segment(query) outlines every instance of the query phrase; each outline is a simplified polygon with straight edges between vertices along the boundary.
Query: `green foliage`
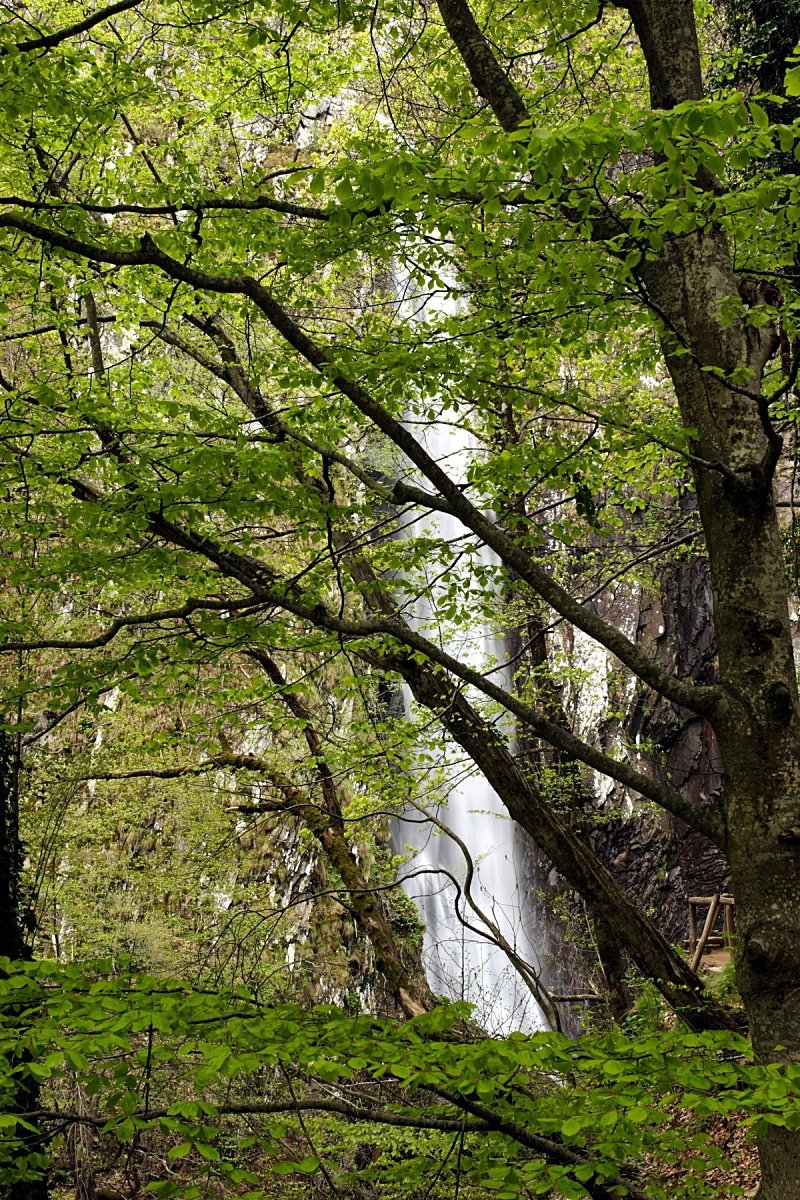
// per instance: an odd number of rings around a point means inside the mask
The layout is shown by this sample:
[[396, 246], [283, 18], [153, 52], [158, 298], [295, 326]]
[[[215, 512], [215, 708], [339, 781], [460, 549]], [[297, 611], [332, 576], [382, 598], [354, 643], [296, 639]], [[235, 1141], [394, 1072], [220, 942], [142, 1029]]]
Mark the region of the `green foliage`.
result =
[[[698, 1034], [662, 1030], [569, 1039], [556, 1033], [478, 1041], [468, 1032], [468, 1006], [444, 1006], [402, 1025], [372, 1017], [349, 1017], [336, 1008], [257, 1004], [244, 989], [198, 991], [176, 980], [110, 974], [108, 961], [88, 968], [50, 963], [11, 965], [0, 985], [3, 1075], [0, 1090], [10, 1096], [20, 1076], [31, 1075], [42, 1085], [42, 1113], [35, 1120], [52, 1134], [79, 1120], [125, 1145], [134, 1141], [146, 1154], [155, 1137], [166, 1150], [169, 1174], [154, 1170], [147, 1190], [159, 1196], [192, 1196], [192, 1188], [248, 1184], [253, 1200], [276, 1195], [270, 1175], [295, 1178], [324, 1170], [346, 1187], [358, 1181], [389, 1197], [403, 1183], [413, 1191], [454, 1186], [456, 1179], [473, 1194], [513, 1198], [552, 1189], [562, 1196], [579, 1196], [604, 1180], [614, 1195], [635, 1184], [643, 1157], [667, 1164], [687, 1150], [686, 1129], [673, 1121], [676, 1101], [697, 1119], [688, 1146], [709, 1169], [721, 1160], [702, 1128], [705, 1117], [721, 1113], [758, 1128], [765, 1122], [792, 1129], [800, 1127], [800, 1068], [795, 1064], [754, 1066], [748, 1041], [730, 1034]], [[30, 1122], [8, 1114], [2, 1121], [0, 1180], [12, 1179]], [[714, 1195], [699, 1168], [685, 1184], [659, 1185], [657, 1170], [649, 1174], [647, 1195]], [[66, 1098], [76, 1071], [89, 1107], [75, 1113]], [[372, 1146], [369, 1163], [354, 1161], [358, 1144]]]
[[[466, 1186], [504, 1200], [550, 1191], [573, 1196], [600, 1182], [622, 1195], [633, 1162], [679, 1153], [686, 1136], [669, 1124], [676, 1100], [699, 1116], [745, 1110], [749, 1121], [797, 1127], [795, 1066], [754, 1067], [744, 1042], [649, 1031], [645, 1000], [635, 1038], [467, 1040], [461, 1010], [438, 1010], [406, 1025], [276, 1004], [287, 941], [297, 948], [304, 893], [270, 902], [271, 938], [263, 936], [263, 901], [284, 880], [253, 864], [271, 841], [310, 862], [320, 854], [321, 812], [381, 889], [393, 883], [373, 830], [407, 801], [442, 796], [442, 731], [390, 712], [377, 693], [380, 673], [395, 686], [401, 647], [439, 679], [446, 645], [470, 667], [475, 625], [549, 620], [461, 525], [436, 526], [395, 489], [420, 485], [387, 428], [400, 417], [480, 514], [490, 512], [518, 550], [581, 598], [629, 571], [646, 582], [656, 552], [698, 532], [695, 515], [677, 512], [700, 433], [681, 418], [667, 370], [695, 352], [651, 302], [642, 279], [672, 246], [726, 237], [739, 281], [780, 278], [780, 289], [710, 291], [717, 330], [773, 326], [790, 347], [798, 332], [799, 128], [789, 107], [724, 86], [711, 97], [653, 110], [632, 59], [626, 12], [589, 2], [475, 7], [490, 44], [513, 48], [512, 72], [535, 119], [501, 131], [430, 14], [400, 0], [249, 3], [156, 0], [31, 50], [26, 44], [83, 18], [73, 4], [51, 0], [6, 17], [0, 90], [0, 308], [9, 331], [0, 351], [4, 579], [0, 623], [3, 721], [27, 742], [26, 839], [45, 876], [42, 934], [76, 927], [77, 953], [107, 952], [114, 969], [52, 963], [22, 969], [2, 980], [6, 1112], [0, 1114], [6, 1182], [36, 1169], [14, 1101], [20, 1079], [42, 1083], [47, 1136], [60, 1137], [72, 1079], [92, 1101], [90, 1128], [128, 1148], [169, 1147], [152, 1183], [157, 1195], [276, 1195], [268, 1167], [298, 1194], [320, 1170], [395, 1192]], [[762, 414], [795, 420], [785, 356], [767, 364]], [[200, 779], [214, 756], [253, 749], [263, 749], [256, 781]], [[337, 1156], [357, 1121], [379, 1120], [379, 1157], [360, 1169]], [[334, 934], [298, 950], [297, 980], [346, 936], [334, 899], [319, 918]], [[334, 1096], [343, 1126], [311, 1125], [295, 1111]], [[310, 982], [356, 1007], [346, 965]], [[752, 372], [714, 360], [702, 369], [746, 395]], [[418, 932], [402, 899], [388, 902], [389, 922], [412, 946]], [[224, 942], [215, 891], [231, 892], [238, 922]], [[210, 990], [155, 979], [174, 961]], [[342, 894], [341, 870], [329, 863], [316, 891]], [[537, 702], [552, 682], [550, 665], [525, 682]], [[784, 53], [741, 17], [773, 67]], [[252, 810], [242, 827], [221, 794], [228, 788]], [[565, 773], [543, 772], [545, 786], [563, 807]], [[154, 973], [120, 980], [123, 953]], [[441, 434], [452, 423], [471, 441], [462, 455]], [[132, 782], [138, 770], [176, 773], [170, 783]], [[123, 697], [119, 722], [110, 719], [104, 699], [113, 688]], [[496, 696], [476, 707], [500, 731]], [[271, 655], [279, 678], [252, 665]], [[529, 1135], [550, 1140], [543, 1158]], [[285, 704], [300, 697], [312, 718]]]
[[667, 1011], [657, 990], [650, 981], [644, 981], [637, 990], [632, 1010], [625, 1020], [625, 1029], [631, 1033], [642, 1036], [653, 1035], [664, 1029], [667, 1016]]

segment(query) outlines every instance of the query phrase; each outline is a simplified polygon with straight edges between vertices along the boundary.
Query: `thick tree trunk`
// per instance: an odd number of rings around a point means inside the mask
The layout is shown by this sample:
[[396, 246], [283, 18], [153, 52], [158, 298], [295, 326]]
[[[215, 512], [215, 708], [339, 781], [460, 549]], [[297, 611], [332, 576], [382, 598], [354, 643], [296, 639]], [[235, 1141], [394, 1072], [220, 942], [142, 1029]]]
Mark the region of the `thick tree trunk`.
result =
[[[713, 718], [725, 769], [727, 840], [739, 928], [737, 964], [739, 984], [756, 1052], [764, 1059], [800, 1059], [800, 765], [797, 683], [791, 644], [785, 569], [771, 481], [781, 444], [771, 427], [761, 388], [763, 367], [776, 345], [773, 331], [748, 327], [743, 320], [721, 321], [720, 302], [738, 298], [740, 289], [723, 232], [710, 226], [667, 246], [660, 260], [642, 272], [648, 294], [668, 326], [662, 340], [685, 425], [697, 429], [695, 481], [713, 581], [720, 679], [728, 697]], [[668, 60], [675, 27], [687, 30], [692, 7], [688, 1], [668, 6], [648, 0], [630, 7], [648, 63], [653, 103], [663, 107], [697, 97], [696, 82]], [[800, 1133], [773, 1129], [761, 1139], [763, 1200], [800, 1200]], [[747, 384], [739, 389], [724, 382], [745, 367], [750, 372]]]
[[28, 958], [29, 952], [23, 935], [20, 918], [21, 899], [20, 890], [22, 863], [22, 850], [19, 834], [17, 778], [17, 753], [13, 738], [6, 731], [0, 731], [0, 955], [14, 960]]
[[[739, 930], [737, 975], [754, 1044], [760, 1057], [800, 1059], [800, 884], [798, 876], [800, 840], [800, 742], [798, 738], [798, 696], [791, 642], [785, 568], [771, 483], [777, 447], [757, 392], [769, 346], [766, 336], [737, 323], [724, 329], [718, 321], [719, 300], [737, 293], [727, 248], [719, 232], [710, 231], [690, 238], [647, 274], [650, 295], [692, 351], [676, 356], [672, 333], [664, 337], [668, 362], [685, 422], [698, 430], [697, 456], [711, 466], [694, 468], [699, 507], [706, 538], [714, 593], [720, 679], [728, 698], [712, 718], [724, 766], [727, 840]], [[800, 1134], [772, 1130], [760, 1143], [764, 1175], [762, 1200], [800, 1200]], [[748, 394], [742, 394], [702, 370], [703, 366], [719, 367], [728, 374], [745, 365], [752, 371]]]
[[[21, 875], [23, 855], [19, 834], [18, 805], [18, 752], [13, 739], [6, 731], [0, 731], [0, 955], [17, 961], [30, 958], [21, 923]], [[3, 1194], [6, 1200], [46, 1200], [48, 1193], [47, 1178], [9, 1184]], [[24, 1114], [38, 1108], [39, 1088], [33, 1076], [21, 1076], [16, 1092], [14, 1111]], [[30, 1133], [26, 1135], [28, 1152], [35, 1155], [43, 1150], [37, 1135]], [[29, 1061], [25, 1055], [14, 1056], [15, 1065]]]
[[[746, 508], [738, 499], [708, 517], [710, 528], [716, 525], [712, 566], [720, 599], [718, 620], [721, 674], [736, 700], [716, 724], [727, 775], [725, 799], [729, 831], [729, 850], [739, 932], [737, 975], [755, 1050], [762, 1059], [800, 1059], [800, 757], [796, 677], [789, 634], [788, 607], [783, 580], [784, 566], [774, 513], [767, 496], [763, 508], [755, 498]], [[800, 1133], [771, 1128], [759, 1140], [763, 1173], [762, 1200], [800, 1200]], [[760, 589], [753, 586], [757, 575], [762, 581]]]
[[[754, 491], [749, 497], [727, 496], [727, 504], [704, 502], [715, 583], [721, 676], [731, 695], [730, 709], [719, 716], [716, 726], [726, 770], [725, 804], [733, 889], [737, 903], [738, 941], [737, 976], [756, 1053], [765, 1060], [780, 1058], [800, 1060], [800, 756], [796, 676], [791, 647], [783, 558], [771, 496]], [[762, 1200], [800, 1200], [800, 1133], [771, 1128], [760, 1140], [763, 1173]]]

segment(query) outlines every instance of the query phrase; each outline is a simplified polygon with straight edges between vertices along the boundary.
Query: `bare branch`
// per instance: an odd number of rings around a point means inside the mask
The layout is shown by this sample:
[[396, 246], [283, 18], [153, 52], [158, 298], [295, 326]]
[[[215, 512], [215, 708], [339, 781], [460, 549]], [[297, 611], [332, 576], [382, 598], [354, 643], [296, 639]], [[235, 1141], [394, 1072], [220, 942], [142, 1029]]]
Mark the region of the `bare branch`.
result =
[[191, 598], [181, 607], [115, 618], [103, 633], [89, 639], [43, 639], [28, 641], [19, 640], [0, 643], [0, 653], [49, 649], [65, 649], [72, 650], [100, 648], [108, 644], [125, 628], [151, 625], [170, 620], [180, 620], [199, 610], [246, 612], [250, 610], [256, 611], [263, 607], [263, 603], [255, 601], [251, 596], [244, 599], [231, 599]]
[[[497, 923], [476, 901], [472, 889], [475, 873], [475, 863], [467, 845], [451, 827], [421, 805], [414, 803], [413, 807], [424, 817], [426, 823], [433, 825], [453, 841], [461, 851], [465, 865], [465, 875], [463, 884], [450, 872], [442, 867], [436, 868], [434, 874], [443, 875], [450, 880], [456, 890], [455, 912], [458, 919], [465, 929], [491, 941], [501, 950], [533, 996], [539, 1006], [546, 1015], [551, 1028], [561, 1032], [560, 1016], [552, 1001], [552, 997], [541, 981], [539, 973], [532, 963], [525, 959], [507, 939]], [[473, 926], [459, 910], [459, 901], [462, 896], [483, 927]]]
[[[52, 33], [15, 43], [14, 50], [21, 52], [29, 52], [52, 49], [64, 41], [86, 32], [112, 17], [138, 6], [143, 0], [116, 0], [118, 1], [73, 24]], [[0, 48], [0, 56], [9, 54], [9, 47]]]
[[[106, 216], [123, 215], [158, 216], [178, 217], [183, 213], [196, 213], [210, 211], [234, 211], [238, 212], [265, 211], [318, 221], [328, 221], [336, 210], [331, 210], [279, 200], [269, 196], [260, 196], [250, 199], [226, 197], [210, 194], [206, 197], [188, 199], [168, 204], [155, 205], [118, 203], [114, 204], [104, 204], [79, 201], [64, 201], [60, 203], [48, 203], [12, 195], [0, 197], [0, 203], [34, 211], [38, 213], [77, 210], [87, 213]], [[388, 205], [361, 211], [361, 216], [375, 216], [387, 210]]]
[[[425, 1088], [463, 1112], [479, 1108], [486, 1114], [467, 1124], [462, 1116], [455, 1118], [408, 1115], [351, 1103], [341, 1100], [316, 1099], [304, 1100], [295, 1099], [278, 1102], [248, 1102], [215, 1106], [217, 1115], [271, 1115], [295, 1112], [329, 1112], [366, 1123], [386, 1125], [394, 1127], [470, 1133], [499, 1132], [548, 1161], [570, 1167], [591, 1166], [591, 1160], [556, 1142], [531, 1132], [517, 1123], [506, 1121], [491, 1110], [468, 1101], [458, 1094], [435, 1088]], [[75, 1113], [41, 1110], [25, 1115], [31, 1119], [54, 1122], [62, 1125], [80, 1124], [103, 1128], [109, 1124], [107, 1118], [82, 1112]], [[606, 1174], [605, 1178], [611, 1187], [625, 1189], [625, 1194], [636, 1200], [649, 1200], [646, 1194], [634, 1187], [628, 1179]], [[590, 1180], [583, 1185], [595, 1200], [614, 1200], [614, 1195], [603, 1186]], [[160, 1121], [172, 1115], [170, 1109], [152, 1109], [145, 1115], [148, 1121]], [[144, 1110], [131, 1114], [135, 1118], [145, 1120]]]

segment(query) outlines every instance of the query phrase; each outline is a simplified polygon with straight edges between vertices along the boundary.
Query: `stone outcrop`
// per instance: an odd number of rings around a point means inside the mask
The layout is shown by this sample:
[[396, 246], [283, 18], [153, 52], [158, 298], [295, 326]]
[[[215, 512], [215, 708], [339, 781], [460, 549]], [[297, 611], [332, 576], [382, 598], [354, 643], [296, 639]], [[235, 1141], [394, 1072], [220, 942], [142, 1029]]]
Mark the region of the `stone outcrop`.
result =
[[[571, 822], [638, 904], [654, 918], [670, 941], [679, 945], [688, 935], [689, 897], [727, 889], [729, 868], [718, 848], [686, 824], [612, 782], [572, 765], [573, 782], [568, 786]], [[635, 685], [609, 656], [569, 634], [556, 633], [550, 645], [571, 681], [559, 687], [561, 708], [574, 729], [608, 752], [625, 754], [640, 769], [668, 781], [700, 806], [718, 799], [724, 783], [722, 765], [715, 741], [706, 721]], [[704, 683], [714, 682], [716, 650], [711, 592], [706, 561], [695, 558], [669, 564], [653, 586], [623, 585], [596, 600], [597, 611], [647, 646], [662, 666]], [[564, 889], [558, 876], [532, 844], [526, 859], [529, 887], [546, 917], [550, 943], [559, 953], [549, 955], [546, 972], [548, 986], [558, 994], [584, 993], [605, 985], [598, 964], [598, 938], [593, 916], [578, 897]], [[577, 1027], [580, 1010], [565, 1014], [565, 1027]]]

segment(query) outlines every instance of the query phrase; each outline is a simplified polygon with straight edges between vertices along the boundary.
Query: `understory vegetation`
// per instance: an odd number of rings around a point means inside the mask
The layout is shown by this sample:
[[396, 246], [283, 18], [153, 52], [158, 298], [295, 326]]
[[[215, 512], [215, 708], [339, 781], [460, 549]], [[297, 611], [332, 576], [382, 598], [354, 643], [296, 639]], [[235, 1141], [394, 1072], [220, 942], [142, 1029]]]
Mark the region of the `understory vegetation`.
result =
[[[122, 0], [90, 10], [77, 0], [19, 0], [0, 12], [0, 1192], [4, 1200], [179, 1198], [407, 1200], [734, 1196], [738, 1169], [720, 1149], [720, 1130], [750, 1130], [763, 1200], [800, 1200], [800, 711], [796, 667], [800, 198], [800, 7], [796, 0], [472, 0]], [[715, 983], [685, 933], [689, 898], [722, 893], [736, 919], [734, 965]]]

